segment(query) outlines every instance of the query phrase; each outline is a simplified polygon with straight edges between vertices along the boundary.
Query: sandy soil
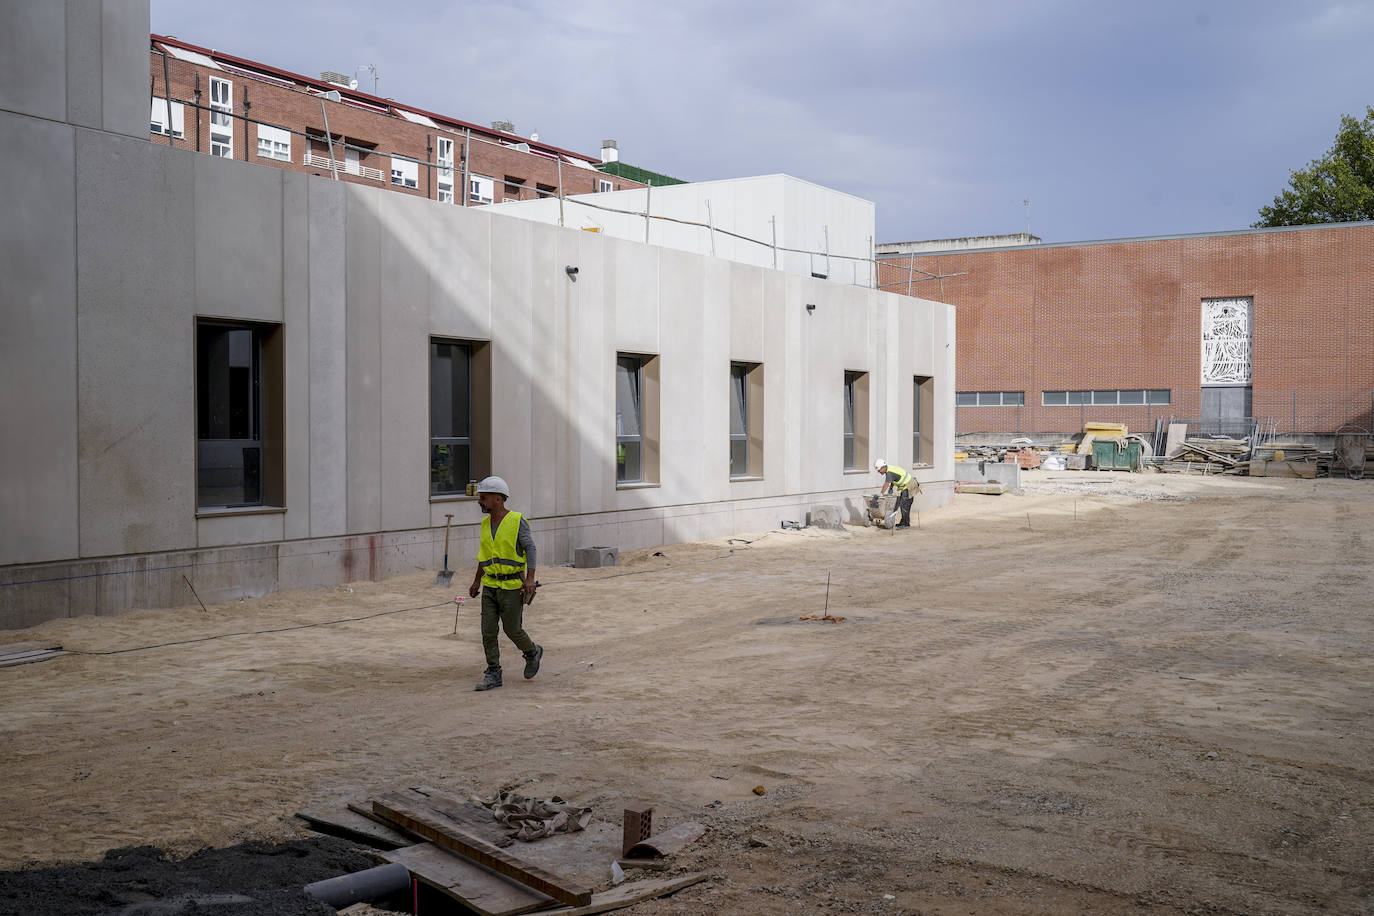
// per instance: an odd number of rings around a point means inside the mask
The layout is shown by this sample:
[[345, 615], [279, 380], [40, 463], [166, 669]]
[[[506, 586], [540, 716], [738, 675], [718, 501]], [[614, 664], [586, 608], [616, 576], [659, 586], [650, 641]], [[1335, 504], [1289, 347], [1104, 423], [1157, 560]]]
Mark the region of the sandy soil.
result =
[[[87, 653], [0, 671], [0, 868], [99, 858], [109, 848], [149, 843], [174, 852], [304, 835], [296, 809], [410, 783], [483, 794], [516, 782], [528, 794], [559, 794], [615, 821], [626, 802], [653, 802], [660, 825], [695, 819], [713, 828], [680, 862], [718, 877], [636, 913], [1374, 913], [1374, 696], [1373, 483], [1030, 471], [1024, 491], [999, 497], [959, 495], [952, 507], [922, 514], [920, 530], [775, 531], [624, 555], [618, 569], [547, 568], [526, 626], [547, 651], [539, 677], [522, 681], [518, 653], [505, 641], [506, 686], [474, 694], [482, 665], [475, 606], [454, 610], [452, 590], [432, 586], [433, 572], [221, 605], [57, 621], [3, 635], [3, 642], [50, 638]], [[827, 576], [832, 623], [797, 619], [825, 610]], [[349, 618], [354, 622], [237, 635]]]

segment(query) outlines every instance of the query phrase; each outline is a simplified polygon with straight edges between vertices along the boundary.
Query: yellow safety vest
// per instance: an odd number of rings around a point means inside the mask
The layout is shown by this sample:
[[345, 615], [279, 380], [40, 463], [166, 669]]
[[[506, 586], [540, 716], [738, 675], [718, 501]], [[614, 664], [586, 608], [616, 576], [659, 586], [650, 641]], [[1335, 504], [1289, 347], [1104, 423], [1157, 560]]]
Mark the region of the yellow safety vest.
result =
[[893, 473], [897, 474], [899, 478], [893, 485], [893, 490], [906, 490], [912, 480], [910, 472], [905, 469], [895, 465], [888, 465], [888, 473]]
[[522, 514], [509, 510], [500, 524], [494, 538], [491, 531], [490, 516], [484, 516], [482, 520], [479, 547], [479, 567], [482, 571], [482, 585], [511, 591], [522, 587], [526, 568], [526, 557], [519, 552], [517, 540]]

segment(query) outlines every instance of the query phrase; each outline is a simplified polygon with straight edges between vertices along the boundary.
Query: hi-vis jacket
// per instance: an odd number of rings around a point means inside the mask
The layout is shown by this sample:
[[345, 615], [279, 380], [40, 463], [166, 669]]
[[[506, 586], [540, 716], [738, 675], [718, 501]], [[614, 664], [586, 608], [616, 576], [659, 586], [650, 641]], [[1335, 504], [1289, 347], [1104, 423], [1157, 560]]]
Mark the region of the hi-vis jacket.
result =
[[511, 590], [520, 588], [523, 584], [526, 567], [526, 557], [519, 549], [517, 541], [522, 515], [514, 511], [508, 511], [493, 537], [490, 516], [484, 516], [481, 523], [478, 564], [482, 572], [482, 585], [490, 587]]
[[888, 465], [887, 470], [888, 479], [894, 474], [898, 478], [895, 482], [891, 482], [893, 491], [902, 490], [906, 490], [912, 482], [912, 477], [909, 471], [899, 466], [893, 465]]

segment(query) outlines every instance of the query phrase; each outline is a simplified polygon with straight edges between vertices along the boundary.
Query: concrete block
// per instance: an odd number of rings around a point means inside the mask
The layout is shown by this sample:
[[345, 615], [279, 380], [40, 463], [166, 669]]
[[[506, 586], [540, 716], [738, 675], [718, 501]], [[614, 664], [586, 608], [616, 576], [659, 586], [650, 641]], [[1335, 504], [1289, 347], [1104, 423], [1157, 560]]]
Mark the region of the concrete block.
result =
[[808, 523], [812, 526], [826, 529], [837, 530], [843, 530], [843, 515], [840, 507], [831, 505], [818, 505], [810, 508]]
[[[148, 94], [150, 11], [149, 3], [144, 0], [133, 2], [126, 0], [100, 0], [102, 32], [99, 47], [101, 62], [102, 121], [104, 130], [147, 141], [150, 100]], [[68, 43], [68, 60], [75, 49]]]
[[577, 548], [575, 551], [574, 568], [597, 568], [617, 565], [618, 553], [618, 548], [614, 547], [593, 546], [589, 547]]
[[[0, 5], [0, 109], [61, 122], [66, 119], [67, 72], [66, 53], [67, 31], [65, 5], [47, 0], [8, 0]], [[99, 47], [80, 49], [98, 55]], [[7, 162], [13, 153], [6, 149]]]
[[1009, 489], [1020, 488], [1022, 470], [1019, 465], [1007, 462], [979, 461], [964, 461], [954, 463], [955, 477], [956, 482], [973, 483], [980, 483], [1001, 482]]
[[81, 342], [78, 380], [80, 551], [85, 557], [178, 550], [194, 545], [196, 492], [193, 285], [190, 271], [176, 267], [192, 263], [194, 220], [187, 202], [194, 191], [193, 163], [202, 157], [139, 140], [90, 131], [76, 131], [77, 327]]
[[34, 562], [77, 556], [77, 390], [75, 162], [74, 130], [64, 125], [0, 111], [0, 140], [10, 165], [0, 172], [0, 198], [7, 214], [0, 226], [0, 311], [5, 319], [0, 345], [0, 435], [5, 444], [0, 453], [0, 564]]

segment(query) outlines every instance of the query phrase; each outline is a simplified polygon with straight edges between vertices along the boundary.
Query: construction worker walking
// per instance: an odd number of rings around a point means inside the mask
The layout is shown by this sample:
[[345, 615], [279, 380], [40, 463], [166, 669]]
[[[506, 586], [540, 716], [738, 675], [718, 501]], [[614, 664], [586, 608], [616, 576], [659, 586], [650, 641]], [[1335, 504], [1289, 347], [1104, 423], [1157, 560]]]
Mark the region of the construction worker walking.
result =
[[914, 500], [913, 492], [920, 492], [920, 484], [909, 471], [899, 466], [888, 464], [885, 458], [877, 458], [875, 462], [875, 469], [884, 475], [884, 483], [879, 495], [886, 495], [890, 490], [897, 494], [897, 504], [902, 516], [894, 528], [910, 528], [910, 513]]
[[501, 628], [522, 652], [525, 660], [524, 678], [533, 678], [539, 670], [543, 649], [532, 641], [523, 628], [523, 606], [533, 597], [535, 589], [536, 548], [527, 522], [520, 513], [508, 510], [505, 504], [511, 492], [507, 484], [501, 477], [489, 476], [476, 485], [477, 500], [484, 515], [481, 524], [477, 570], [469, 589], [469, 597], [476, 598], [481, 591], [481, 631], [486, 667], [483, 680], [474, 687], [480, 692], [503, 686], [498, 639]]

